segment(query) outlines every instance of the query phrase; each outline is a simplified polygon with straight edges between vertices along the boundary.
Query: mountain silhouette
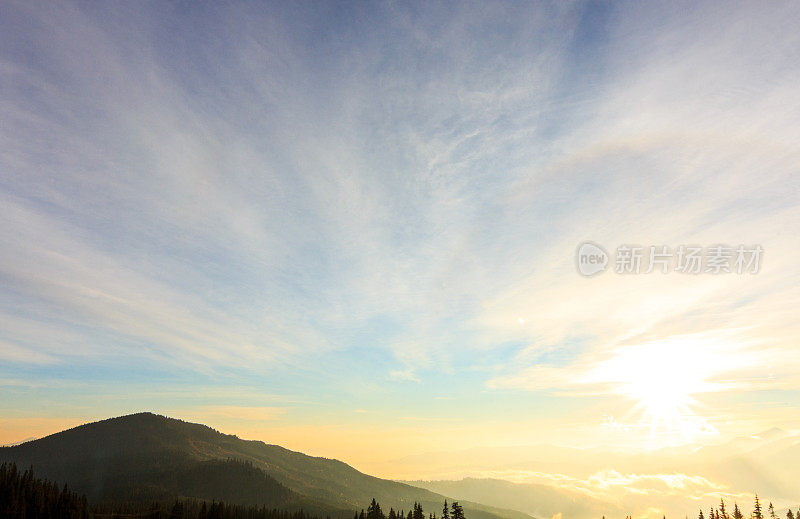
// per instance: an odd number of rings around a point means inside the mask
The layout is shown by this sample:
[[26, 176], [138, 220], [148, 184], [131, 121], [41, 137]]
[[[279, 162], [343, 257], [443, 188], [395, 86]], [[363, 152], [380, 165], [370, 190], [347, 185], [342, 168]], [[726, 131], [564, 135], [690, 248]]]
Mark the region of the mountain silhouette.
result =
[[[287, 509], [300, 509], [317, 514], [350, 519], [354, 510], [366, 508], [373, 497], [386, 508], [410, 510], [417, 501], [428, 511], [439, 512], [446, 497], [424, 489], [367, 475], [338, 460], [310, 456], [280, 447], [221, 433], [209, 427], [149, 413], [140, 413], [87, 424], [16, 446], [0, 448], [0, 461], [12, 461], [21, 467], [33, 467], [38, 476], [62, 483], [96, 501], [110, 500], [147, 501], [184, 497]], [[531, 519], [527, 514], [463, 501], [468, 519]]]

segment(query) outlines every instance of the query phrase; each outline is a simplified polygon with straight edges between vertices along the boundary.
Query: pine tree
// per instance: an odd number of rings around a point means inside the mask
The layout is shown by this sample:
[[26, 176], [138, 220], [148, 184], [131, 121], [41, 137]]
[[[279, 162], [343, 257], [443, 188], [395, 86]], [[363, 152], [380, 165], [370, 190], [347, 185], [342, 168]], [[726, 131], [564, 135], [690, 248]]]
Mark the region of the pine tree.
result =
[[787, 512], [787, 519], [795, 519], [794, 515], [791, 509], [790, 508]]
[[726, 510], [725, 507], [724, 501], [721, 497], [719, 510], [721, 514], [721, 518], [724, 519], [728, 519], [728, 515]]
[[737, 503], [735, 503], [734, 508], [733, 519], [743, 519], [743, 515], [740, 509], [739, 508]]
[[180, 500], [176, 500], [176, 501], [170, 513], [170, 519], [183, 519], [183, 504]]
[[450, 519], [448, 504], [446, 500], [444, 502], [442, 513], [442, 519]]
[[768, 506], [770, 517], [772, 519], [777, 519], [773, 504], [772, 502], [769, 502], [769, 508]]
[[703, 514], [702, 509], [700, 509], [698, 519], [704, 519], [704, 515]]
[[457, 501], [453, 501], [451, 508], [451, 519], [465, 519], [463, 508]]
[[756, 519], [763, 519], [762, 509], [759, 500], [757, 493], [755, 496], [753, 518]]
[[374, 497], [368, 507], [367, 512], [366, 519], [385, 519], [385, 517], [380, 506]]

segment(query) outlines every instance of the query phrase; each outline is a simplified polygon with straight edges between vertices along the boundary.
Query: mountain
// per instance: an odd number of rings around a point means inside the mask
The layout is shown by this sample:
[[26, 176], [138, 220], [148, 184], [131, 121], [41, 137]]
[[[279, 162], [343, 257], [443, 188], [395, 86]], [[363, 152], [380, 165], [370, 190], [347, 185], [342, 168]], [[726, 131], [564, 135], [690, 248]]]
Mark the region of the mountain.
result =
[[37, 439], [34, 437], [30, 437], [23, 440], [2, 445], [0, 445], [0, 447], [9, 447], [18, 445]]
[[[540, 445], [484, 447], [461, 451], [438, 452], [388, 461], [385, 470], [418, 475], [430, 481], [408, 481], [415, 485], [452, 496], [512, 508], [541, 517], [547, 517], [559, 512], [565, 517], [575, 519], [644, 513], [680, 517], [698, 507], [705, 510], [718, 504], [721, 494], [727, 501], [738, 501], [739, 506], [750, 507], [753, 492], [766, 497], [779, 508], [795, 506], [800, 487], [796, 467], [800, 466], [800, 434], [774, 428], [752, 435], [739, 437], [699, 447], [695, 444], [668, 447], [646, 452], [635, 451], [625, 452], [587, 448], [579, 449]], [[473, 476], [463, 481], [448, 481], [463, 475]], [[604, 511], [587, 513], [598, 507]]]
[[0, 461], [14, 461], [20, 467], [33, 466], [39, 476], [67, 484], [73, 489], [85, 494], [93, 501], [139, 501], [168, 500], [177, 497], [188, 497], [211, 500], [223, 500], [237, 504], [264, 505], [271, 508], [302, 509], [318, 513], [347, 508], [331, 506], [293, 491], [247, 459], [231, 451], [227, 456], [221, 450], [229, 437], [204, 426], [182, 422], [146, 413], [92, 423], [12, 447], [0, 448]]
[[[439, 512], [445, 497], [425, 489], [366, 475], [340, 461], [310, 456], [258, 441], [249, 441], [221, 433], [206, 426], [148, 413], [139, 413], [84, 425], [16, 446], [0, 448], [0, 461], [12, 461], [21, 467], [33, 466], [39, 476], [64, 483], [94, 500], [151, 500], [181, 496], [291, 509], [302, 508], [307, 511], [350, 519], [353, 510], [366, 508], [373, 497], [385, 508], [410, 510], [415, 502], [420, 502], [428, 512]], [[468, 519], [531, 519], [526, 514], [463, 501]]]
[[615, 505], [589, 497], [585, 494], [556, 488], [548, 485], [515, 483], [500, 479], [467, 478], [460, 480], [418, 481], [408, 481], [409, 484], [461, 499], [475, 501], [495, 506], [513, 506], [516, 510], [540, 517], [552, 517], [560, 514], [566, 518], [607, 516], [613, 514], [623, 515], [623, 511]]

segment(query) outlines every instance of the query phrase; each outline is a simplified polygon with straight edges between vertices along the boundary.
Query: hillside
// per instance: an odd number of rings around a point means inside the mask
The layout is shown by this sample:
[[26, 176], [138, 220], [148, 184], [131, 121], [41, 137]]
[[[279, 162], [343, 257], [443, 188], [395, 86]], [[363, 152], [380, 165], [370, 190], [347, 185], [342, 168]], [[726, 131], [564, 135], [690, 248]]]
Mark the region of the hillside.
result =
[[[206, 499], [222, 499], [226, 501], [328, 512], [333, 516], [348, 517], [352, 510], [366, 508], [373, 496], [386, 508], [409, 510], [417, 500], [427, 511], [438, 512], [445, 497], [431, 491], [366, 475], [340, 461], [310, 456], [258, 441], [249, 441], [221, 433], [205, 426], [147, 413], [141, 413], [91, 423], [16, 446], [0, 448], [0, 461], [15, 461], [19, 467], [32, 466], [43, 477], [68, 484], [93, 499], [151, 499], [178, 495]], [[526, 514], [465, 502], [464, 506], [469, 519], [530, 519]], [[212, 480], [234, 482], [229, 485], [203, 485], [203, 481]], [[253, 464], [220, 463], [228, 458]]]
[[599, 517], [613, 512], [623, 515], [622, 510], [612, 504], [601, 501], [580, 493], [545, 485], [515, 483], [499, 479], [467, 478], [461, 480], [409, 481], [409, 484], [451, 496], [457, 499], [471, 500], [494, 506], [511, 506], [515, 509], [538, 517], [551, 517], [558, 514], [568, 518], [581, 517]]

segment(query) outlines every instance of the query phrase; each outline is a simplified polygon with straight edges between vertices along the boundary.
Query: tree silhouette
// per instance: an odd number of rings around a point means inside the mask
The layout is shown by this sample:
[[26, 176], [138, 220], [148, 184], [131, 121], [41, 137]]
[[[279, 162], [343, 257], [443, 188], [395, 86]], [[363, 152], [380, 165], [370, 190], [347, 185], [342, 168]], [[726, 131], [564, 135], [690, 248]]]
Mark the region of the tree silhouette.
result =
[[380, 506], [374, 497], [368, 507], [366, 515], [366, 519], [385, 519], [385, 515], [384, 515]]
[[763, 519], [762, 509], [759, 500], [758, 496], [756, 493], [755, 498], [753, 516], [754, 519]]

